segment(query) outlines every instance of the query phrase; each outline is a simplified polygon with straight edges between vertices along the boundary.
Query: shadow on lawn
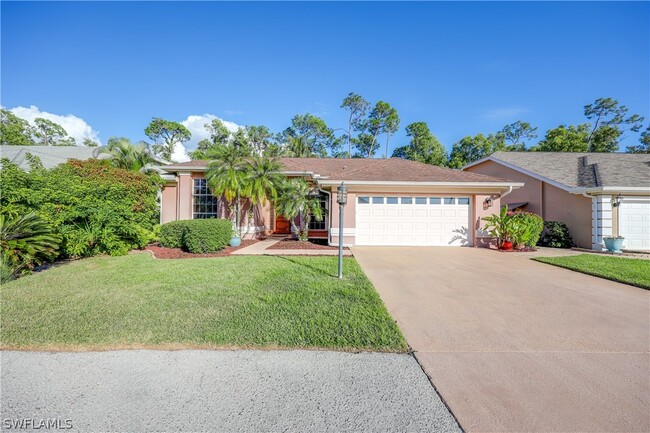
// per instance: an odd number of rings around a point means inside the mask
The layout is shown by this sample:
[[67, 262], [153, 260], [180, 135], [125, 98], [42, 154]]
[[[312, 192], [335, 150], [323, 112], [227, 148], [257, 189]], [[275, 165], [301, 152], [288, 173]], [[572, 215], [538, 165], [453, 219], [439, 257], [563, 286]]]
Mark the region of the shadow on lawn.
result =
[[[279, 256], [272, 256], [274, 258], [287, 261], [299, 266], [309, 269], [315, 273], [339, 279], [336, 274], [328, 272], [321, 268], [312, 265], [303, 261], [297, 260], [290, 256], [283, 256], [277, 255]], [[334, 258], [336, 257], [331, 257]]]

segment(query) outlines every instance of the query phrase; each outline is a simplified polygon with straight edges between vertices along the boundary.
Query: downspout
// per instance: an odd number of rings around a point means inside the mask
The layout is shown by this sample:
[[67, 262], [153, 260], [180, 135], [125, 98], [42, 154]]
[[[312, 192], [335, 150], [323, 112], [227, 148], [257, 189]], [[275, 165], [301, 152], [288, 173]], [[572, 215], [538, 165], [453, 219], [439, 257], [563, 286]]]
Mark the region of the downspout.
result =
[[500, 195], [499, 198], [500, 199], [506, 196], [512, 192], [513, 188], [512, 186], [507, 187], [509, 188], [508, 191]]

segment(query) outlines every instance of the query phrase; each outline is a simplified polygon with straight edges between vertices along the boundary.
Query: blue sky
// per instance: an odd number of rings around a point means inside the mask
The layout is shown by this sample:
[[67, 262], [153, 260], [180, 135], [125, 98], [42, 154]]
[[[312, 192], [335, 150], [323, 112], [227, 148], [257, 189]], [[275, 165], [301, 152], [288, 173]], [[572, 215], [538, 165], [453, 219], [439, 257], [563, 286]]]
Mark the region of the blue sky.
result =
[[[464, 135], [493, 132], [518, 119], [533, 123], [542, 132], [563, 123], [583, 123], [583, 106], [602, 96], [612, 96], [647, 119], [649, 115], [650, 4], [646, 2], [458, 3], [160, 3], [2, 2], [1, 104], [8, 108], [37, 106], [43, 112], [80, 117], [104, 140], [113, 135], [139, 140], [152, 115], [182, 122], [192, 115], [210, 114], [241, 125], [264, 124], [276, 132], [285, 128], [294, 114], [309, 112], [322, 117], [332, 128], [345, 126], [345, 112], [338, 107], [348, 92], [355, 91], [371, 101], [384, 100], [396, 107], [402, 119], [400, 131], [391, 142], [393, 147], [407, 142], [403, 127], [412, 122], [425, 121], [447, 148]], [[627, 143], [637, 141], [634, 134]]]

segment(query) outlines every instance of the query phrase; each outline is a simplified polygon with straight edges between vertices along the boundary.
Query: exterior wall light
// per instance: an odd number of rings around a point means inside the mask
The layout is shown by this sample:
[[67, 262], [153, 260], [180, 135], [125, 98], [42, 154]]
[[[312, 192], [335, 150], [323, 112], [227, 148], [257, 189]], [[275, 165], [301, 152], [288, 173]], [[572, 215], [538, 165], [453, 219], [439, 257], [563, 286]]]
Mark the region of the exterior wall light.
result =
[[620, 193], [616, 196], [612, 196], [611, 201], [612, 208], [613, 207], [619, 207], [621, 204], [623, 199]]
[[490, 196], [484, 200], [483, 205], [484, 209], [487, 209], [493, 207], [494, 201], [492, 197]]

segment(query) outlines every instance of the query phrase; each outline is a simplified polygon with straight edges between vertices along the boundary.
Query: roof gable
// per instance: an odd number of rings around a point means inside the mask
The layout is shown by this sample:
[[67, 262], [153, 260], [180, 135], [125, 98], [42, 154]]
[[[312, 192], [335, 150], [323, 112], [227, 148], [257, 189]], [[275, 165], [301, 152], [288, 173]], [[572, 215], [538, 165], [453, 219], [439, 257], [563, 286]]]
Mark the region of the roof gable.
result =
[[533, 152], [496, 152], [486, 158], [467, 165], [464, 169], [474, 166], [486, 160], [490, 160], [567, 190], [575, 188], [621, 187], [629, 188], [642, 187], [650, 187], [650, 154], [602, 153]]

